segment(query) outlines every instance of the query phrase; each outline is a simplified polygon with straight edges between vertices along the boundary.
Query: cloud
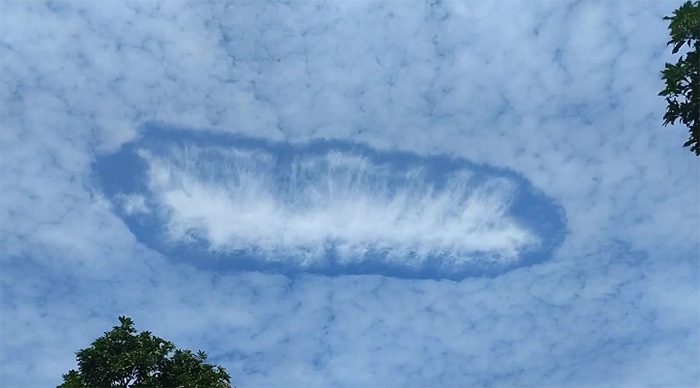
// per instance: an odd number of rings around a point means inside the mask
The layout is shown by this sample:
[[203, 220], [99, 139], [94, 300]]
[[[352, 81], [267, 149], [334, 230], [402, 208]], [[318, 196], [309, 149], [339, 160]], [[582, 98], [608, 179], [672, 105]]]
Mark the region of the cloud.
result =
[[[663, 87], [657, 71], [670, 59], [664, 17], [681, 3], [676, 1], [647, 2], [549, 1], [390, 3], [360, 2], [33, 2], [3, 1], [0, 27], [0, 386], [56, 386], [62, 373], [75, 366], [72, 355], [112, 325], [117, 314], [133, 315], [138, 325], [188, 348], [209, 350], [214, 361], [229, 367], [238, 386], [328, 385], [693, 386], [700, 380], [700, 273], [698, 263], [700, 216], [697, 160], [681, 148], [686, 130], [660, 127], [664, 104], [655, 94]], [[568, 235], [554, 256], [492, 277], [468, 277], [458, 281], [361, 275], [273, 274], [196, 265], [199, 254], [184, 259], [143, 242], [143, 226], [128, 220], [159, 214], [144, 197], [103, 197], [110, 185], [97, 185], [92, 176], [95, 161], [139, 140], [139, 127], [150, 122], [169, 123], [196, 133], [202, 129], [295, 144], [322, 140], [365, 145], [379, 153], [407, 152], [421, 159], [440, 154], [514, 173], [566, 210]], [[516, 221], [528, 231], [546, 223], [511, 196]], [[122, 188], [140, 184], [124, 174], [112, 184]]]
[[408, 153], [379, 152], [368, 147], [346, 142], [315, 142], [295, 145], [216, 133], [171, 130], [149, 126], [135, 142], [97, 160], [95, 167], [98, 178], [140, 240], [169, 256], [192, 260], [226, 261], [229, 268], [277, 269], [286, 272], [311, 271], [321, 273], [379, 273], [396, 276], [443, 277], [457, 278], [472, 274], [494, 274], [547, 258], [563, 238], [564, 222], [562, 210], [514, 173], [447, 157], [423, 157]]
[[[616, 243], [590, 255], [573, 257], [577, 271], [571, 270], [568, 260], [557, 260], [512, 271], [493, 278], [471, 278], [463, 281], [399, 279], [380, 276], [285, 276], [251, 272], [221, 273], [173, 264], [164, 257], [139, 251], [123, 252], [133, 258], [121, 269], [98, 276], [95, 270], [74, 265], [66, 272], [62, 252], [35, 260], [26, 258], [5, 266], [3, 312], [14, 317], [3, 322], [3, 367], [10, 372], [7, 385], [47, 385], [57, 381], [60, 373], [75, 365], [71, 355], [114, 324], [115, 314], [131, 314], [140, 328], [149, 330], [184, 347], [206, 350], [214, 360], [229, 368], [238, 386], [343, 385], [353, 386], [457, 385], [556, 385], [579, 386], [602, 385], [671, 385], [692, 386], [700, 374], [693, 361], [698, 357], [699, 334], [694, 323], [698, 312], [684, 305], [698, 291], [685, 289], [694, 276], [692, 264], [678, 264], [678, 270], [668, 272], [664, 263]], [[25, 349], [46, 348], [39, 355]]]

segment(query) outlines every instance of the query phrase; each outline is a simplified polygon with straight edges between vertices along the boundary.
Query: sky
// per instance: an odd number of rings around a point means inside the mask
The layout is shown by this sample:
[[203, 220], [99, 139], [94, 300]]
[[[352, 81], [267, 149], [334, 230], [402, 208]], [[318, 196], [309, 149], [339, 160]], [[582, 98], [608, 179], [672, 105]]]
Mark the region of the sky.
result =
[[4, 387], [55, 386], [75, 364], [74, 353], [115, 325], [117, 315], [130, 315], [138, 327], [191, 349], [207, 350], [211, 361], [227, 368], [236, 386], [651, 386], [700, 387], [700, 163], [683, 145], [688, 131], [680, 126], [661, 127], [664, 108], [659, 71], [671, 57], [664, 17], [680, 5], [679, 1], [327, 2], [7, 1], [0, 3], [0, 385]]

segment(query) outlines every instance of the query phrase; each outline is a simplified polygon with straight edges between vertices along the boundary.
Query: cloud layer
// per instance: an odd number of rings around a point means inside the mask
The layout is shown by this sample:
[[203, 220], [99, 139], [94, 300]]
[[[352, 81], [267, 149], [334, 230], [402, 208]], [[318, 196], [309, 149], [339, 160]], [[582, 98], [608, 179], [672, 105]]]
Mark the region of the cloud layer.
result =
[[317, 142], [298, 144], [271, 142], [216, 133], [169, 130], [150, 125], [136, 141], [128, 144], [117, 152], [98, 159], [94, 169], [107, 194], [141, 240], [169, 255], [222, 262], [231, 268], [275, 269], [290, 272], [304, 270], [322, 273], [380, 273], [397, 276], [462, 277], [468, 274], [492, 274], [547, 258], [563, 237], [563, 211], [514, 173], [444, 157], [421, 157], [411, 153], [383, 152], [348, 142]]
[[[665, 103], [655, 94], [663, 87], [658, 71], [671, 59], [664, 17], [683, 1], [626, 2], [622, 1], [395, 2], [163, 1], [42, 2], [5, 0], [0, 17], [0, 385], [11, 387], [56, 386], [62, 373], [76, 365], [71, 355], [113, 325], [117, 314], [132, 315], [139, 326], [189, 348], [206, 350], [232, 372], [236, 386], [437, 386], [694, 386], [700, 379], [700, 204], [700, 163], [682, 148], [686, 129], [660, 127]], [[152, 122], [175, 124], [196, 136], [197, 128], [294, 143], [327, 139], [370, 146], [378, 152], [408, 151], [422, 159], [438, 153], [512, 171], [559, 203], [566, 211], [568, 235], [552, 258], [491, 277], [466, 277], [458, 281], [377, 276], [328, 276], [304, 273], [293, 276], [197, 265], [206, 249], [169, 251], [144, 241], [148, 217], [126, 217], [154, 209], [147, 196], [104, 197], [110, 185], [95, 185], [94, 161], [135, 140], [142, 125]], [[545, 223], [512, 196], [513, 219], [530, 231]], [[148, 193], [147, 188], [116, 170], [113, 184], [129, 192]]]

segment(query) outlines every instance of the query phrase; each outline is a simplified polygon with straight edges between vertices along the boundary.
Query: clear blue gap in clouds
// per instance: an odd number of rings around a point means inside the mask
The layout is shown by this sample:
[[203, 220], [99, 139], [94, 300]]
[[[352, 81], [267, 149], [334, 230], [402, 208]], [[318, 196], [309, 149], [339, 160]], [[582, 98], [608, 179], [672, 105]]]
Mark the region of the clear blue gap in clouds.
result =
[[[412, 153], [379, 151], [363, 145], [346, 141], [317, 141], [300, 144], [269, 141], [219, 132], [181, 129], [153, 123], [144, 126], [135, 140], [113, 153], [100, 156], [93, 165], [96, 181], [134, 234], [141, 242], [174, 260], [218, 271], [259, 270], [293, 275], [304, 272], [332, 275], [357, 274], [379, 274], [396, 277], [461, 279], [470, 276], [493, 276], [509, 270], [548, 260], [564, 238], [566, 223], [563, 209], [516, 172], [443, 156], [421, 156]], [[173, 214], [182, 211], [176, 207], [194, 208], [195, 214], [179, 222], [185, 224], [179, 236], [172, 236]], [[245, 223], [253, 224], [234, 231], [217, 245], [210, 237], [212, 228], [230, 229]], [[248, 215], [249, 210], [269, 196], [274, 209]], [[163, 191], [174, 190], [184, 200], [178, 205], [166, 204]], [[390, 237], [381, 235], [397, 228], [409, 229]], [[155, 158], [166, 164], [158, 171], [149, 158]], [[438, 236], [431, 241], [417, 241], [430, 232]], [[158, 187], [157, 179], [168, 179], [169, 188]], [[306, 241], [292, 233], [310, 234], [310, 241]], [[211, 190], [196, 196], [190, 190]], [[391, 205], [399, 207], [394, 212], [385, 210]], [[214, 214], [200, 210], [211, 206]], [[359, 235], [353, 234], [353, 229], [360, 229]], [[357, 202], [370, 205], [356, 207]]]

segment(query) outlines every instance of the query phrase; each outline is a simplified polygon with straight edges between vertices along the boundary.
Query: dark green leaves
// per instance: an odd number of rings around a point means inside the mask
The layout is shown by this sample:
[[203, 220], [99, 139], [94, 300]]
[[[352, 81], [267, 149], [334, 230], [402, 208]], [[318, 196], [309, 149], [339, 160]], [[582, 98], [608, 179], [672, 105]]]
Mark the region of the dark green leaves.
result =
[[689, 147], [691, 151], [700, 157], [700, 52], [700, 1], [687, 1], [670, 16], [665, 17], [664, 20], [670, 20], [669, 27], [671, 40], [667, 43], [673, 47], [672, 51], [675, 55], [685, 45], [688, 49], [687, 53], [681, 54], [676, 64], [667, 63], [662, 73], [662, 78], [665, 82], [665, 88], [658, 94], [666, 98], [667, 108], [665, 115], [663, 125], [674, 124], [678, 121], [689, 128], [689, 140], [684, 143], [684, 147]]
[[167, 360], [164, 366], [165, 372], [161, 381], [163, 386], [204, 387], [228, 387], [228, 385], [217, 384], [213, 386], [212, 382], [229, 382], [230, 378], [226, 371], [220, 367], [213, 367], [205, 363], [207, 357], [205, 353], [201, 351], [194, 355], [190, 350], [177, 350], [171, 359]]
[[67, 388], [90, 387], [185, 387], [230, 387], [230, 377], [224, 368], [205, 363], [207, 357], [204, 352], [193, 353], [189, 350], [179, 350], [170, 342], [154, 336], [148, 331], [139, 333], [135, 330], [133, 321], [126, 317], [119, 317], [120, 324], [93, 342], [91, 347], [77, 351], [78, 371], [72, 370], [63, 375], [64, 383], [58, 387]]

